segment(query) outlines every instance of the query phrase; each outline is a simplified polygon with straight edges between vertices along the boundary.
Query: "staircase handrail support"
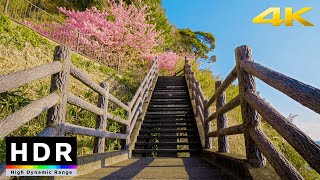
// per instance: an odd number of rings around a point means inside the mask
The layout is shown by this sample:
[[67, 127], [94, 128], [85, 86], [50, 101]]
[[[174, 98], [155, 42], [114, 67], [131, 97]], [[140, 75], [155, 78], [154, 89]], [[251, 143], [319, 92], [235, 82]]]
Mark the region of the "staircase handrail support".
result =
[[[203, 93], [188, 60], [186, 58], [185, 71], [185, 76], [188, 83], [188, 87], [191, 91], [191, 99], [195, 100], [197, 116], [201, 119], [206, 136], [206, 141], [211, 141], [210, 137], [218, 137], [218, 152], [225, 153], [229, 153], [229, 143], [226, 137], [229, 135], [244, 134], [247, 160], [252, 166], [259, 167], [265, 166], [266, 161], [264, 155], [273, 167], [280, 176], [289, 179], [303, 179], [300, 174], [286, 158], [283, 154], [281, 154], [264, 133], [261, 128], [260, 115], [308, 162], [308, 164], [320, 174], [320, 147], [307, 135], [303, 132], [256, 93], [256, 86], [254, 76], [308, 108], [319, 114], [320, 114], [320, 90], [316, 88], [279, 73], [254, 62], [252, 58], [252, 51], [250, 47], [244, 45], [236, 48], [236, 65], [224, 81], [217, 81], [215, 94], [208, 100], [202, 98]], [[227, 113], [240, 105], [241, 108], [243, 123], [232, 127], [227, 127]], [[238, 77], [239, 95], [234, 98], [227, 103], [225, 101], [225, 91]], [[210, 132], [209, 123], [217, 118], [217, 131]], [[216, 101], [216, 112], [210, 114], [210, 108]]]

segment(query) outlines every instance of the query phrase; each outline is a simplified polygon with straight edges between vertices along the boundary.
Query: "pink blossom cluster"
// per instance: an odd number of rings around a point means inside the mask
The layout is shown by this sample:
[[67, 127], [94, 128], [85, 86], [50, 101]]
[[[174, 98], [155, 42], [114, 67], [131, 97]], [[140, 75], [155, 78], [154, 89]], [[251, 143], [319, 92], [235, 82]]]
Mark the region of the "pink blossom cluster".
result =
[[140, 0], [137, 4], [127, 5], [121, 0], [117, 3], [112, 0], [106, 0], [109, 5], [109, 8], [101, 11], [94, 7], [83, 11], [68, 10], [62, 7], [58, 8], [60, 12], [64, 13], [67, 17], [64, 24], [54, 23], [36, 23], [24, 22], [37, 31], [52, 39], [65, 44], [81, 53], [91, 57], [92, 54], [96, 58], [107, 56], [111, 54], [117, 54], [125, 58], [129, 54], [134, 54], [134, 56], [143, 60], [153, 60], [157, 56], [159, 60], [159, 64], [161, 68], [172, 69], [179, 58], [178, 54], [171, 52], [157, 53], [155, 48], [164, 42], [160, 36], [162, 32], [155, 29], [155, 25], [148, 23], [148, 5], [143, 5]]
[[181, 57], [177, 54], [173, 52], [162, 52], [155, 54], [151, 54], [144, 56], [143, 55], [143, 59], [147, 60], [152, 61], [156, 58], [157, 58], [158, 62], [160, 68], [171, 70], [173, 69], [176, 63], [180, 58]]

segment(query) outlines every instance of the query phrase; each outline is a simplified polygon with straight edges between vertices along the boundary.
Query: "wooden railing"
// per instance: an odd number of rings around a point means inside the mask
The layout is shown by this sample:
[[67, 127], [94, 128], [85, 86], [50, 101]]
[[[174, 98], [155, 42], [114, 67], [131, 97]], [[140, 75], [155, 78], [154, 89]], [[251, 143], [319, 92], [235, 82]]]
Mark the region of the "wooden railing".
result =
[[[123, 103], [115, 97], [109, 92], [109, 84], [103, 81], [100, 85], [95, 82], [79, 69], [71, 63], [71, 50], [65, 46], [56, 46], [54, 54], [54, 61], [51, 63], [20, 71], [0, 76], [0, 93], [3, 93], [31, 82], [51, 75], [51, 87], [49, 95], [33, 102], [3, 119], [0, 120], [0, 138], [3, 138], [19, 128], [24, 124], [28, 122], [42, 113], [48, 110], [47, 119], [47, 128], [38, 135], [41, 136], [63, 136], [67, 134], [71, 134], [91, 136], [95, 137], [93, 153], [100, 153], [105, 151], [105, 138], [126, 139], [126, 148], [129, 148], [130, 139], [130, 135], [139, 115], [141, 114], [141, 108], [148, 95], [149, 91], [158, 75], [158, 65], [156, 59], [131, 101], [127, 104]], [[97, 115], [96, 120], [96, 129], [66, 123], [66, 109], [67, 103], [74, 105], [91, 112]], [[99, 94], [98, 105], [94, 105], [84, 100], [69, 92], [68, 93], [69, 77], [71, 75]], [[128, 112], [128, 119], [123, 119], [108, 112], [108, 102], [109, 100], [115, 104]], [[110, 132], [106, 131], [107, 119], [117, 122], [126, 126], [126, 134]]]
[[[191, 67], [186, 59], [185, 72], [185, 76], [192, 93], [192, 97], [195, 101], [196, 107], [196, 113], [203, 123], [203, 127], [206, 135], [206, 148], [211, 149], [211, 137], [218, 137], [218, 152], [227, 153], [229, 149], [228, 135], [243, 134], [245, 138], [246, 156], [248, 162], [255, 167], [263, 167], [266, 163], [265, 156], [268, 161], [274, 168], [280, 177], [287, 179], [303, 179], [299, 172], [291, 164], [284, 155], [279, 152], [261, 128], [260, 116], [264, 118], [308, 163], [308, 164], [320, 174], [320, 147], [308, 136], [282, 115], [256, 93], [256, 86], [254, 76], [276, 89], [280, 91], [316, 113], [320, 114], [320, 90], [267, 68], [253, 61], [251, 53], [251, 49], [247, 46], [242, 46], [235, 49], [236, 62], [236, 66], [225, 79], [224, 81], [217, 81], [216, 84], [215, 94], [207, 101], [204, 97], [199, 84]], [[230, 127], [228, 127], [226, 113], [240, 105], [241, 106], [242, 120], [242, 124]], [[238, 77], [239, 95], [226, 103], [226, 96], [225, 91], [236, 79]], [[217, 130], [212, 132], [210, 122], [217, 119]], [[209, 109], [215, 101], [217, 111], [211, 114]]]

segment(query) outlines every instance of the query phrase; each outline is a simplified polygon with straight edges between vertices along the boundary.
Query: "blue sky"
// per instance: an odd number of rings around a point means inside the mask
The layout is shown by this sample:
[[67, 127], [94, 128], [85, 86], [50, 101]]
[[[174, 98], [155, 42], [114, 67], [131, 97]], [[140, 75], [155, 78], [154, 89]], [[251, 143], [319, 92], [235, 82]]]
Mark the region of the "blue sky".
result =
[[[196, 30], [211, 32], [216, 38], [216, 48], [213, 53], [217, 56], [217, 62], [213, 64], [204, 64], [203, 66], [210, 68], [214, 74], [225, 78], [235, 65], [234, 54], [234, 49], [239, 46], [245, 44], [252, 47], [255, 61], [272, 69], [313, 86], [319, 88], [320, 84], [320, 4], [319, 0], [311, 0], [307, 1], [299, 0], [294, 1], [290, 0], [272, 1], [248, 0], [196, 0], [163, 0], [167, 15], [170, 21], [179, 28], [190, 28]], [[290, 113], [299, 115], [294, 120], [295, 124], [315, 140], [320, 140], [320, 115], [313, 112], [287, 97], [280, 92], [257, 80], [257, 87], [263, 97], [287, 117]], [[284, 7], [293, 7], [294, 12], [304, 7], [312, 7], [312, 10], [301, 16], [316, 25], [312, 27], [305, 27], [295, 21], [292, 27], [288, 27], [284, 26], [276, 27], [269, 24], [256, 24], [252, 23], [252, 19], [270, 7], [282, 7], [282, 16], [283, 18]]]

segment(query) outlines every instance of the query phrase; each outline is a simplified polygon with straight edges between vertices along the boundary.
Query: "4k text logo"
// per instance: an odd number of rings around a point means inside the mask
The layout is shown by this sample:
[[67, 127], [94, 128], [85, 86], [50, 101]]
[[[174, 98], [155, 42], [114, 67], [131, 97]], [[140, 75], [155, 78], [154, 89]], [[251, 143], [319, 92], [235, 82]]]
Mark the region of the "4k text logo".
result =
[[[313, 8], [309, 7], [305, 7], [297, 11], [293, 11], [293, 8], [291, 7], [286, 7], [285, 10], [285, 19], [281, 19], [281, 8], [279, 7], [271, 7], [266, 10], [254, 18], [253, 21], [256, 24], [271, 24], [274, 26], [280, 26], [283, 22], [285, 26], [292, 26], [294, 20], [298, 22], [304, 26], [314, 26], [313, 24], [302, 17], [303, 14], [311, 10]], [[273, 14], [272, 19], [266, 19], [266, 16], [270, 15], [268, 14]]]

